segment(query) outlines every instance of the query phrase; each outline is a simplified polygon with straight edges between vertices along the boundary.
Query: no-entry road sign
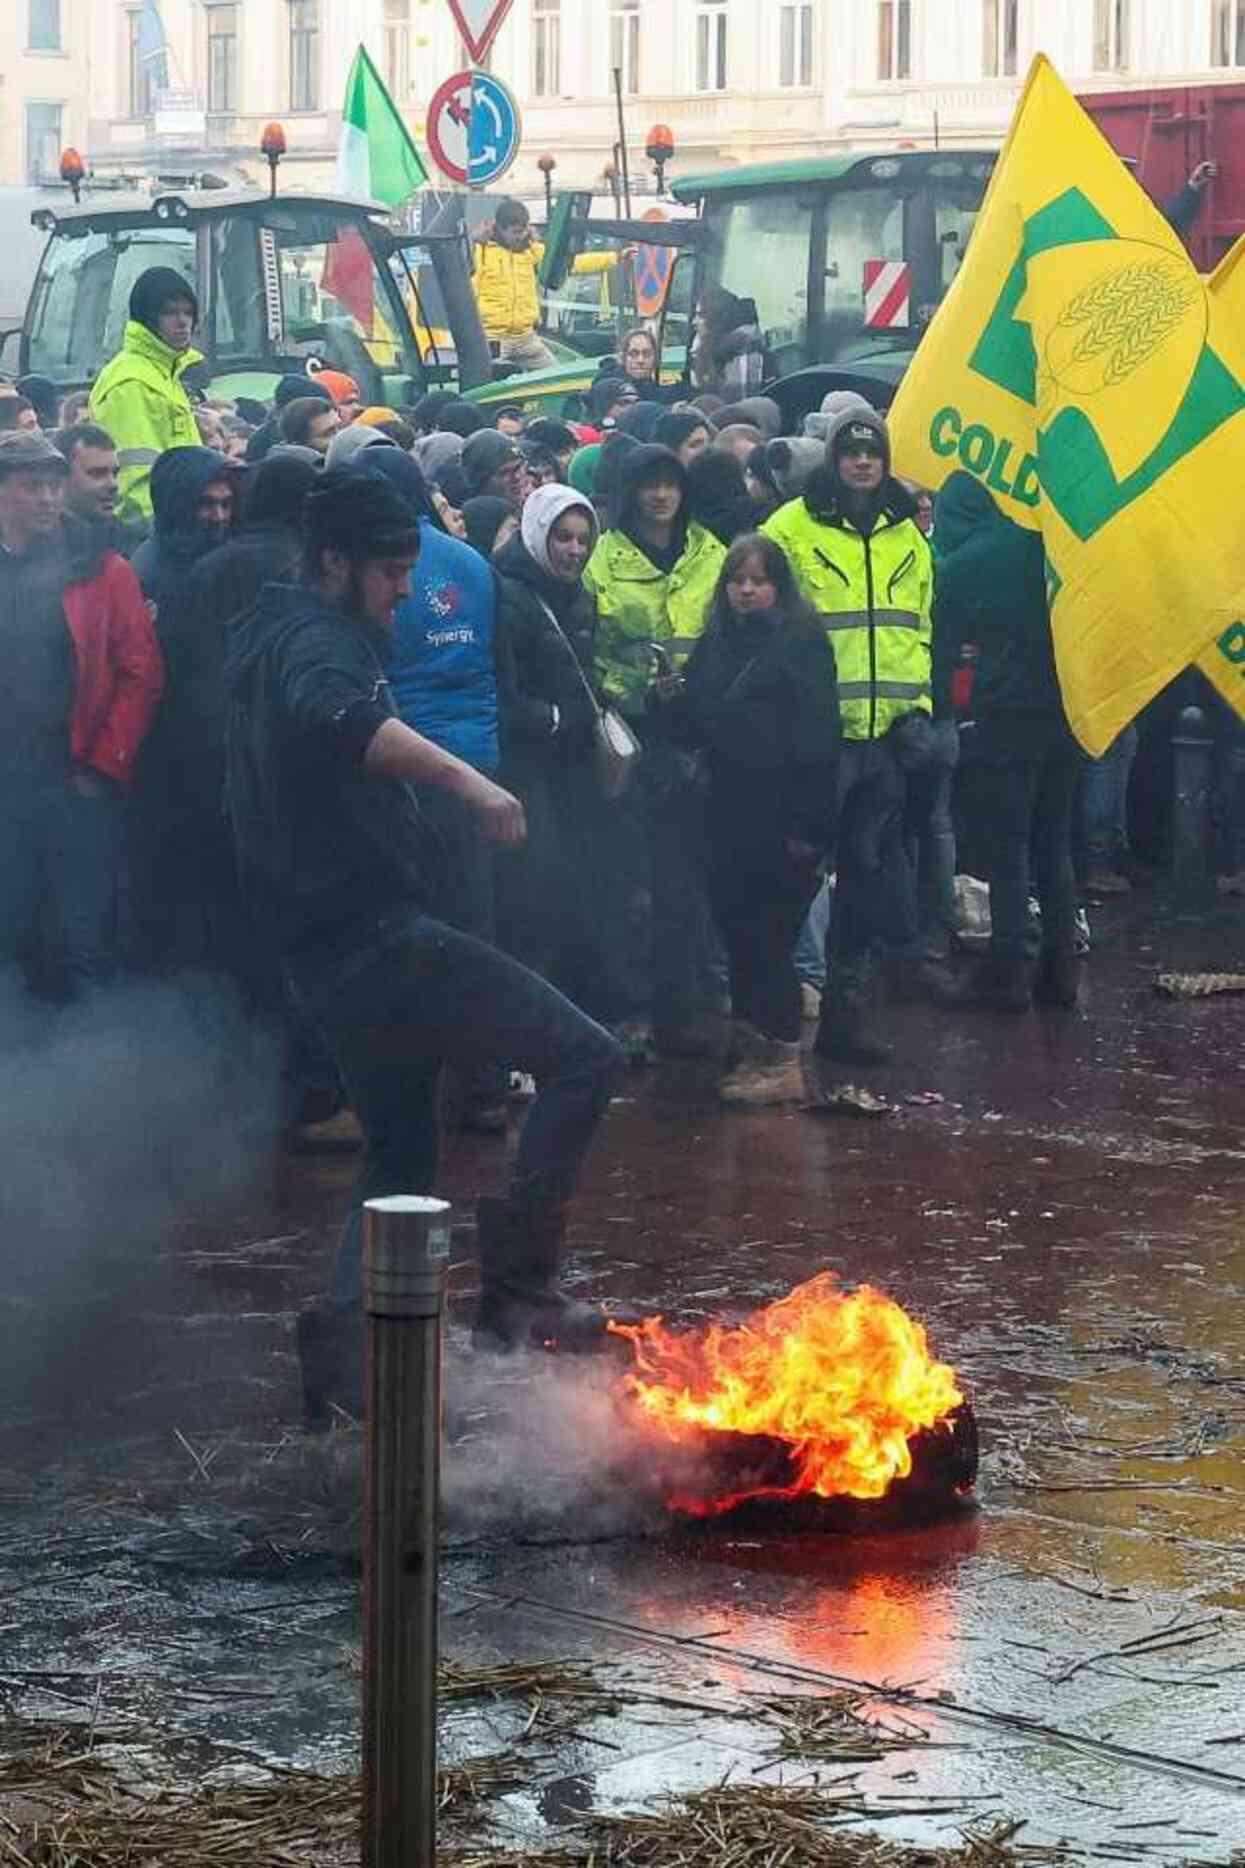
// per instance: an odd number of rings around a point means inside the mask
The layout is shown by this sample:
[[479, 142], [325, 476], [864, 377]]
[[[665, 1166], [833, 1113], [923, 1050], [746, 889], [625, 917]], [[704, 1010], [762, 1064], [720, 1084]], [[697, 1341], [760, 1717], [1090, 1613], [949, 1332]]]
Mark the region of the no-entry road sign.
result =
[[513, 4], [513, 0], [447, 0], [460, 35], [471, 59], [479, 63], [484, 59]]
[[521, 121], [517, 102], [507, 86], [489, 73], [465, 70], [455, 74], [440, 86], [430, 103], [427, 122], [427, 148], [440, 169], [456, 184], [488, 187], [510, 168], [518, 152], [521, 136]]

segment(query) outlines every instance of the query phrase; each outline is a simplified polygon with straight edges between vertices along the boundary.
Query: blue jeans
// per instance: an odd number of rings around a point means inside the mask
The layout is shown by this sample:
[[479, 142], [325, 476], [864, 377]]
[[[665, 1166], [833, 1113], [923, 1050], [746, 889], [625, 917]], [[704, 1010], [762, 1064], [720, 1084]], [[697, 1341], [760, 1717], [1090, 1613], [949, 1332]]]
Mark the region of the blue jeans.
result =
[[444, 1062], [477, 1068], [503, 1060], [534, 1076], [538, 1089], [520, 1136], [513, 1191], [531, 1201], [567, 1198], [624, 1063], [615, 1039], [520, 962], [412, 907], [376, 917], [330, 950], [290, 963], [295, 992], [327, 1041], [366, 1137], [366, 1152], [334, 1274], [333, 1295], [342, 1304], [359, 1301], [363, 1202], [395, 1193], [428, 1194], [434, 1190], [438, 1164], [437, 1084]]
[[126, 799], [121, 786], [98, 774], [83, 775], [83, 790], [68, 771], [6, 779], [0, 789], [0, 963], [20, 963], [31, 983], [72, 994], [112, 981], [118, 969], [118, 911], [125, 859]]
[[1084, 836], [1089, 868], [1100, 870], [1128, 851], [1127, 808], [1129, 783], [1139, 744], [1138, 728], [1130, 724], [1117, 738], [1102, 756], [1089, 764], [1084, 781], [1082, 806], [1084, 822]]
[[808, 912], [796, 943], [794, 954], [794, 964], [801, 983], [811, 985], [819, 991], [823, 989], [825, 978], [825, 960], [833, 897], [829, 879], [825, 877]]

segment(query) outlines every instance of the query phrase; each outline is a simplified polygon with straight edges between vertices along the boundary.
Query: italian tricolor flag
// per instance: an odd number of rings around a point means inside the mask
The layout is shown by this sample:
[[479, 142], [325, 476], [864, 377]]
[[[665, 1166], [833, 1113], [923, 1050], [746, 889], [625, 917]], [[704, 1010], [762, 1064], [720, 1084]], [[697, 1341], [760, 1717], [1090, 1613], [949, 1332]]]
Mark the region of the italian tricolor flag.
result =
[[427, 171], [408, 129], [365, 47], [359, 46], [347, 83], [337, 170], [337, 190], [350, 196], [377, 200], [393, 208], [402, 205], [427, 182]]

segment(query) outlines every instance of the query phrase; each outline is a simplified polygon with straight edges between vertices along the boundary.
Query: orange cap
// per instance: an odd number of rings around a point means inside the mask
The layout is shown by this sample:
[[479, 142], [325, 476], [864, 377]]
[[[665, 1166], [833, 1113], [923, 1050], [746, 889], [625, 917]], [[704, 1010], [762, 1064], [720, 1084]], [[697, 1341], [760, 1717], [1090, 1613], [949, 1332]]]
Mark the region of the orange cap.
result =
[[354, 379], [342, 372], [327, 369], [315, 372], [315, 380], [323, 385], [329, 392], [336, 404], [346, 401], [359, 401], [359, 391]]

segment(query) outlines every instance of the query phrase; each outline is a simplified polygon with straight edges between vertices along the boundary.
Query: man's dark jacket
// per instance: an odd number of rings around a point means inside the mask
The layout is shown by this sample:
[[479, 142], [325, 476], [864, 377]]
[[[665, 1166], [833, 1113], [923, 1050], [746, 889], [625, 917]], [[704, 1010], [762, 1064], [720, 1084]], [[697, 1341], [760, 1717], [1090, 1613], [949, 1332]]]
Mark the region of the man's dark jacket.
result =
[[327, 603], [307, 587], [266, 585], [254, 607], [232, 626], [226, 675], [229, 694], [227, 793], [244, 886], [291, 959], [333, 947], [347, 948], [385, 913], [429, 904], [440, 884], [440, 847], [409, 786], [368, 774], [364, 757], [378, 729], [395, 715], [384, 665], [390, 646], [386, 632]]

